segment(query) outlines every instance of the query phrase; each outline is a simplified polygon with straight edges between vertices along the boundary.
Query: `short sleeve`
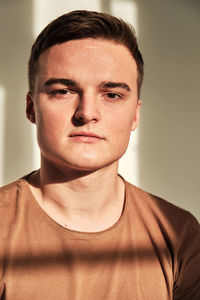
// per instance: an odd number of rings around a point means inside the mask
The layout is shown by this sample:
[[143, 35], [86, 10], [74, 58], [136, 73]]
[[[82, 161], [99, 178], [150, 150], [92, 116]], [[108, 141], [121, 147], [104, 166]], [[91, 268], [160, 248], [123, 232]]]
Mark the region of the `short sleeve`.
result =
[[173, 298], [175, 300], [200, 300], [200, 226], [198, 222], [194, 217], [189, 214], [189, 216], [183, 227], [181, 235], [179, 241], [179, 246], [177, 252], [177, 270], [176, 270], [174, 287]]

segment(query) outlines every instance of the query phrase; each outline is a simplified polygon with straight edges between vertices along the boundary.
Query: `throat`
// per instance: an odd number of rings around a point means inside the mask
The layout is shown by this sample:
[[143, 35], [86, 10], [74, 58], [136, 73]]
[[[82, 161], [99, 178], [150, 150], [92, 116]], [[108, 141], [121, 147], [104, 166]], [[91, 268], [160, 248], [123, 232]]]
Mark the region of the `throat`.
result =
[[38, 203], [48, 216], [50, 216], [52, 220], [56, 222], [65, 228], [81, 232], [96, 232], [105, 230], [113, 226], [120, 218], [123, 212], [125, 203], [125, 184], [121, 177], [117, 176], [116, 184], [112, 186], [104, 186], [96, 190], [92, 188], [87, 189], [84, 185], [82, 189], [75, 186], [72, 188], [68, 186], [54, 186], [56, 185], [50, 186], [46, 189], [37, 188], [30, 184], [30, 187], [35, 198]]

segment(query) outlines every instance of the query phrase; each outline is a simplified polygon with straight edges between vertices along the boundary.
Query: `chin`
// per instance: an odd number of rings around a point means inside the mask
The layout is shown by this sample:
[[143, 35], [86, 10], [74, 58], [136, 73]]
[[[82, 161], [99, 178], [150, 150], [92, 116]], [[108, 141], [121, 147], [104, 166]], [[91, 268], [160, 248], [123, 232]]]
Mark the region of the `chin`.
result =
[[57, 155], [54, 151], [54, 153], [50, 153], [47, 155], [43, 155], [43, 159], [52, 167], [56, 169], [61, 171], [62, 169], [65, 173], [68, 172], [88, 172], [94, 172], [117, 163], [120, 156], [113, 157], [109, 159], [109, 157], [103, 157], [103, 155], [98, 153], [98, 155], [93, 155], [85, 153], [84, 155], [80, 153], [72, 156], [66, 156], [65, 153], [61, 154], [57, 153]]

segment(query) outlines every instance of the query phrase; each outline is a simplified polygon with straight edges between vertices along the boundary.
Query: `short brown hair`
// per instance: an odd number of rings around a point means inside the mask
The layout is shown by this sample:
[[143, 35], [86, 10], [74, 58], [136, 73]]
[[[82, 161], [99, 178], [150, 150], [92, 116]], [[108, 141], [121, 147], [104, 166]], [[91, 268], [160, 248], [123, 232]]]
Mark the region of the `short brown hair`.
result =
[[91, 11], [81, 10], [76, 10], [61, 16], [54, 20], [45, 27], [41, 33], [40, 33], [32, 47], [28, 68], [29, 86], [30, 92], [33, 92], [35, 84], [35, 79], [38, 63], [38, 59], [43, 52], [54, 45], [63, 43], [72, 40], [87, 38], [102, 38], [108, 40], [110, 40], [123, 45], [128, 48], [136, 62], [138, 73], [138, 95], [139, 97], [141, 85], [143, 80], [143, 59], [138, 47], [137, 41], [133, 27], [121, 19], [119, 19], [109, 14]]

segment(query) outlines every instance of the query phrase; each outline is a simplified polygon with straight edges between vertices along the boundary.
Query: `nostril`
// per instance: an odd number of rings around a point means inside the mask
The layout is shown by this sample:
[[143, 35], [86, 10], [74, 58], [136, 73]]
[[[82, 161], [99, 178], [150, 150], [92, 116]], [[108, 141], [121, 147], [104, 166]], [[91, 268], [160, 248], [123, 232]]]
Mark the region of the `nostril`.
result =
[[81, 126], [87, 123], [84, 119], [84, 118], [80, 116], [77, 118], [77, 117], [75, 114], [72, 118], [72, 124], [75, 126]]
[[86, 118], [83, 113], [79, 110], [77, 110], [74, 115], [74, 118], [79, 121], [83, 122]]

